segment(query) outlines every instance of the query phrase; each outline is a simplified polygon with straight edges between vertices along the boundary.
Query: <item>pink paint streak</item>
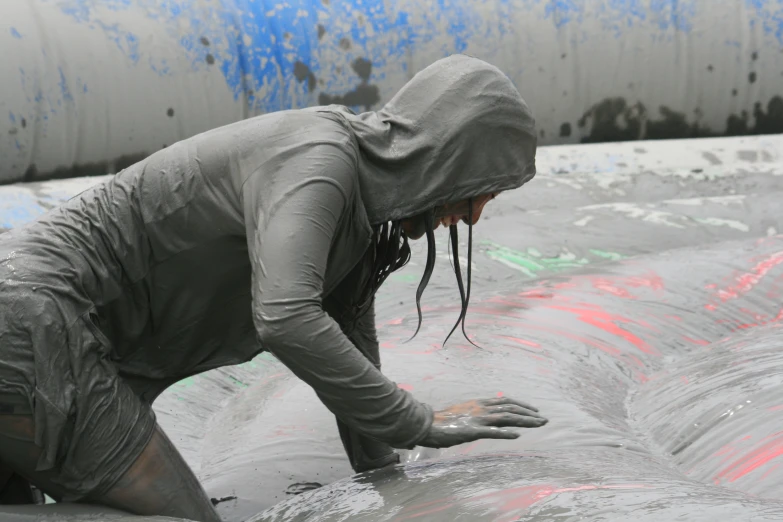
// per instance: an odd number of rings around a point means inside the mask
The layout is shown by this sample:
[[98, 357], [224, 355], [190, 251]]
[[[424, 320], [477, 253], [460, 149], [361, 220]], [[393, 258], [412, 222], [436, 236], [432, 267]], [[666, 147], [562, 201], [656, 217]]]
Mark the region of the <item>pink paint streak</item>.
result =
[[[769, 255], [757, 262], [753, 268], [748, 272], [739, 274], [735, 276], [735, 284], [722, 289], [717, 289], [716, 293], [721, 302], [726, 302], [739, 297], [752, 289], [775, 267], [783, 262], [783, 250]], [[713, 285], [708, 285], [706, 288], [711, 290], [717, 288]]]
[[646, 287], [656, 291], [664, 290], [664, 283], [662, 278], [657, 274], [651, 272], [646, 276], [641, 276], [626, 278], [626, 285], [637, 288]]
[[541, 349], [541, 345], [539, 343], [532, 341], [522, 339], [510, 336], [500, 335], [499, 337], [507, 339], [521, 345], [526, 346], [537, 349]]
[[550, 305], [549, 308], [565, 311], [576, 315], [578, 319], [586, 323], [601, 329], [613, 335], [621, 338], [629, 342], [643, 352], [652, 355], [660, 356], [660, 352], [656, 349], [650, 346], [642, 339], [628, 331], [620, 327], [617, 323], [634, 323], [634, 321], [619, 315], [613, 314], [600, 310], [590, 309], [584, 306], [580, 308]]
[[761, 476], [759, 480], [762, 481], [766, 479], [770, 474], [779, 468], [780, 464], [776, 464], [773, 466], [766, 472]]
[[552, 293], [537, 289], [533, 289], [535, 290], [531, 290], [518, 293], [519, 296], [525, 298], [540, 298], [544, 299], [553, 297]]
[[273, 437], [289, 437], [293, 435], [297, 432], [301, 432], [306, 430], [309, 428], [305, 425], [280, 425], [274, 430], [271, 435]]
[[632, 295], [629, 291], [613, 284], [606, 279], [599, 278], [595, 278], [592, 282], [594, 289], [622, 298], [631, 299], [636, 299], [636, 296]]
[[734, 482], [739, 479], [768, 463], [779, 456], [783, 455], [783, 432], [777, 432], [759, 442], [757, 446], [749, 452], [730, 464], [716, 475], [714, 479], [716, 484], [727, 481]]

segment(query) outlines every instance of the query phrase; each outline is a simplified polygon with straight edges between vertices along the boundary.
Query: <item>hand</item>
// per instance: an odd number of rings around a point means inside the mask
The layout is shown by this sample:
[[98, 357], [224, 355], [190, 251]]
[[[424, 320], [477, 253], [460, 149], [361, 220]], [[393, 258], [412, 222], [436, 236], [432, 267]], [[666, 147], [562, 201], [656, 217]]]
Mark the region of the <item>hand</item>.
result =
[[541, 416], [535, 407], [513, 399], [505, 398], [482, 400], [474, 400], [452, 406], [446, 409], [435, 412], [433, 424], [427, 434], [417, 445], [433, 448], [444, 448], [481, 439], [516, 439], [521, 434], [508, 428], [534, 428], [544, 426], [549, 421]]

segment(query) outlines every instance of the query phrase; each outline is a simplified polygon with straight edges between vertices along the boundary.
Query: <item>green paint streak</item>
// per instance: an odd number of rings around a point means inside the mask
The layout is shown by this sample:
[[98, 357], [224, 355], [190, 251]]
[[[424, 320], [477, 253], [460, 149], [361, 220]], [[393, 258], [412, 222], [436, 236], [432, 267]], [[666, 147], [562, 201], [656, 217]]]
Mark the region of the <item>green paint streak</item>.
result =
[[589, 252], [595, 256], [605, 259], [612, 260], [614, 261], [619, 260], [626, 259], [627, 256], [614, 252], [606, 251], [595, 249], [590, 249]]
[[529, 248], [524, 251], [519, 251], [491, 242], [482, 242], [487, 248], [486, 253], [490, 258], [516, 268], [531, 278], [536, 277], [539, 272], [560, 272], [573, 268], [579, 268], [597, 260], [617, 260], [626, 258], [618, 253], [594, 249], [589, 250], [591, 256], [598, 259], [591, 259], [587, 257], [579, 257], [565, 249], [557, 257], [546, 257], [536, 248]]
[[248, 387], [249, 385], [232, 376], [229, 375], [228, 378], [236, 384], [242, 387]]
[[419, 276], [412, 274], [390, 274], [390, 279], [400, 282], [415, 282], [419, 280]]
[[188, 388], [196, 384], [196, 376], [192, 376], [181, 380], [173, 385], [175, 387], [184, 388]]

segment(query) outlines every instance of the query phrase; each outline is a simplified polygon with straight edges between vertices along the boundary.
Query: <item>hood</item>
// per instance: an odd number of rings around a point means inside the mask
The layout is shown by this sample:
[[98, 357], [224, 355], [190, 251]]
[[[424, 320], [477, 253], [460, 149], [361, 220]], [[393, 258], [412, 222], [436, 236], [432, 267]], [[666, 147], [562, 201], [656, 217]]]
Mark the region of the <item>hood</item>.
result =
[[497, 68], [481, 60], [463, 55], [455, 55], [436, 62], [415, 75], [381, 110], [357, 115], [346, 110], [342, 113], [353, 129], [361, 152], [359, 173], [362, 197], [370, 223], [376, 224], [415, 216], [440, 205], [487, 193], [517, 188], [534, 177], [537, 138], [532, 113], [511, 81]]

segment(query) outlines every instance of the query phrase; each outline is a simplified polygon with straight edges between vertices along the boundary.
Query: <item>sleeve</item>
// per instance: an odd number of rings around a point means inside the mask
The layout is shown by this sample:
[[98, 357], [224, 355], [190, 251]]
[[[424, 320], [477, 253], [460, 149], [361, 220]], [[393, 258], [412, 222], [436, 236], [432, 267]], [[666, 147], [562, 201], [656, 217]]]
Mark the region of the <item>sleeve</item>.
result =
[[[388, 444], [364, 436], [341, 421], [337, 419], [338, 430], [345, 450], [354, 471], [358, 473], [375, 469], [400, 462], [400, 457]], [[375, 324], [374, 301], [369, 311], [362, 317], [357, 322], [348, 337], [359, 350], [377, 369], [381, 371], [380, 353]]]
[[[254, 322], [262, 347], [271, 352], [294, 373], [313, 388], [327, 407], [343, 423], [363, 436], [401, 448], [412, 448], [427, 432], [432, 422], [432, 410], [389, 380], [356, 348], [322, 306], [324, 280], [331, 247], [343, 216], [348, 215], [356, 183], [353, 163], [331, 148], [322, 146], [306, 153], [288, 157], [281, 173], [277, 172], [273, 190], [280, 195], [269, 198], [253, 197], [265, 189], [258, 173], [251, 177], [243, 188], [243, 194], [250, 192], [245, 204], [245, 212], [255, 212], [254, 216], [246, 216], [249, 249], [253, 272], [252, 293]], [[263, 199], [274, 203], [262, 205], [252, 204]], [[281, 180], [289, 180], [283, 188]]]

